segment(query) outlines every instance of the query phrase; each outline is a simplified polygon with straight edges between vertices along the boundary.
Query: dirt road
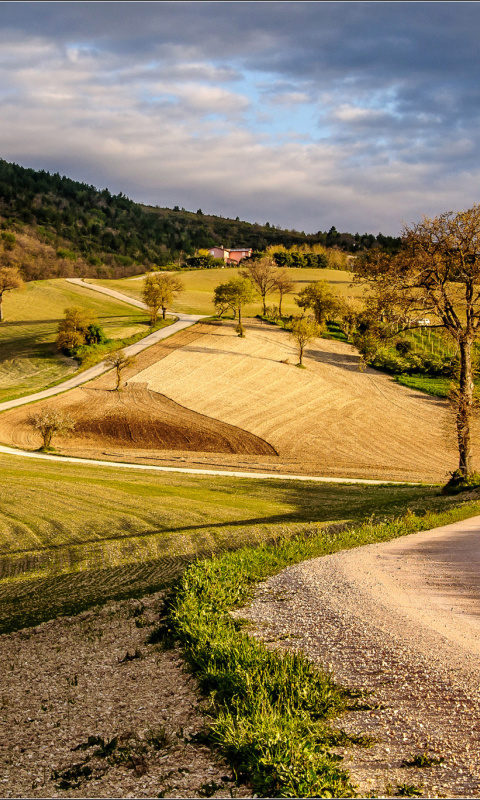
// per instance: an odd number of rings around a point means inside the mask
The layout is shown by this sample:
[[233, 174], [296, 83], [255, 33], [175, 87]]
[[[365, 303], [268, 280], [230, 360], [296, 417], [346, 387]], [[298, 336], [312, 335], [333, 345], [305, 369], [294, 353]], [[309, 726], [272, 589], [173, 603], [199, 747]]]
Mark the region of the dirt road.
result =
[[[238, 613], [256, 623], [257, 634], [278, 647], [304, 651], [314, 662], [330, 666], [338, 682], [367, 690], [365, 708], [349, 713], [341, 726], [350, 732], [366, 732], [376, 740], [372, 748], [340, 751], [362, 793], [374, 792], [381, 795], [403, 784], [420, 787], [425, 796], [472, 797], [480, 792], [480, 516], [453, 525], [309, 561], [290, 568], [261, 585], [252, 606]], [[441, 762], [427, 768], [401, 766], [403, 762], [425, 753]]]

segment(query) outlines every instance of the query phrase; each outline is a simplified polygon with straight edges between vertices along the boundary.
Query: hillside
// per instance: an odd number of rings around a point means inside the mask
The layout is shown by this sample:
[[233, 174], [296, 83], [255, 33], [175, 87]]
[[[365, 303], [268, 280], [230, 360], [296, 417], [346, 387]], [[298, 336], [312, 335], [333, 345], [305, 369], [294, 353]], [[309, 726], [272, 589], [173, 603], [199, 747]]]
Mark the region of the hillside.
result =
[[148, 206], [133, 202], [121, 192], [117, 195], [60, 175], [25, 168], [0, 159], [0, 215], [4, 231], [26, 234], [43, 246], [49, 246], [60, 263], [51, 262], [49, 275], [35, 273], [34, 277], [68, 277], [68, 268], [78, 276], [115, 277], [142, 272], [140, 266], [163, 265], [173, 261], [179, 263], [198, 249], [220, 244], [229, 247], [249, 247], [261, 251], [271, 245], [281, 244], [287, 247], [306, 244], [319, 244], [338, 247], [352, 252], [379, 244], [386, 246], [396, 241], [389, 237], [340, 233], [333, 229], [312, 234], [265, 225], [203, 214], [200, 208], [194, 213], [177, 207], [173, 209]]
[[[390, 378], [371, 369], [358, 371], [358, 356], [352, 346], [338, 341], [320, 339], [308, 350], [305, 370], [296, 369], [297, 351], [287, 331], [250, 319], [245, 340], [236, 336], [233, 322], [201, 323], [148, 349], [126, 373], [127, 387], [118, 399], [112, 391], [114, 378], [109, 373], [85, 386], [46, 401], [41, 405], [63, 409], [79, 421], [72, 437], [55, 443], [62, 454], [167, 465], [181, 463], [185, 466], [281, 473], [397, 480], [442, 482], [447, 469], [454, 469], [456, 460], [455, 442], [445, 440], [447, 404], [394, 383]], [[0, 416], [0, 440], [31, 451], [39, 447], [39, 439], [28, 423], [28, 407], [10, 410]], [[395, 429], [395, 449], [391, 444], [391, 429]]]

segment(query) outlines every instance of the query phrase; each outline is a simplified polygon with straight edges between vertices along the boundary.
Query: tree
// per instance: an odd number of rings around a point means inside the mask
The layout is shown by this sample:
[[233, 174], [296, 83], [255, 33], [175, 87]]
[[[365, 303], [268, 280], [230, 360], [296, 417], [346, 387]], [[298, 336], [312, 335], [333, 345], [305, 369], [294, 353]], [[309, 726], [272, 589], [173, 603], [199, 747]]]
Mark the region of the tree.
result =
[[147, 275], [144, 282], [142, 297], [144, 302], [150, 310], [151, 318], [151, 325], [155, 324], [157, 320], [159, 310], [162, 309], [163, 320], [165, 319], [167, 308], [171, 305], [178, 294], [184, 290], [184, 284], [178, 276], [166, 273]]
[[105, 364], [112, 367], [116, 370], [116, 383], [115, 390], [118, 391], [120, 386], [121, 378], [121, 373], [135, 362], [135, 356], [127, 356], [123, 350], [118, 350], [109, 354], [105, 359]]
[[368, 287], [370, 310], [382, 321], [384, 334], [388, 335], [392, 326], [415, 327], [429, 314], [437, 325], [444, 328], [457, 344], [459, 355], [459, 376], [456, 397], [456, 432], [459, 455], [459, 466], [453, 480], [465, 480], [472, 472], [471, 418], [475, 403], [474, 390], [473, 346], [480, 336], [480, 205], [475, 205], [466, 211], [457, 213], [447, 212], [433, 218], [424, 217], [420, 223], [404, 227], [402, 233], [402, 248], [396, 255], [370, 250], [358, 263], [356, 281], [362, 281]]
[[228, 298], [229, 306], [238, 312], [238, 322], [237, 331], [239, 336], [243, 338], [245, 334], [242, 322], [242, 307], [247, 304], [253, 302], [255, 291], [253, 286], [250, 280], [244, 277], [232, 278], [229, 282], [217, 286], [214, 292], [214, 304], [217, 308], [220, 307], [220, 297], [222, 297], [224, 302]]
[[4, 320], [3, 311], [3, 293], [15, 289], [24, 289], [24, 282], [17, 267], [2, 266], [0, 269], [0, 322]]
[[222, 317], [228, 310], [232, 311], [234, 318], [236, 314], [236, 295], [235, 288], [231, 286], [231, 282], [220, 284], [215, 288], [214, 293], [213, 303], [219, 317]]
[[249, 279], [256, 288], [262, 299], [263, 307], [263, 314], [266, 315], [266, 295], [271, 292], [276, 288], [276, 282], [277, 270], [274, 262], [269, 256], [264, 256], [247, 264], [244, 268], [240, 270], [240, 275], [244, 278]]
[[302, 317], [296, 317], [292, 320], [290, 336], [296, 341], [299, 349], [299, 366], [303, 366], [303, 352], [308, 343], [322, 334], [322, 327], [311, 317], [300, 316]]
[[279, 307], [278, 305], [279, 317], [282, 313], [282, 304], [283, 296], [293, 291], [294, 287], [294, 283], [290, 278], [286, 270], [276, 271], [274, 287], [279, 294]]
[[39, 431], [43, 439], [43, 445], [42, 449], [49, 450], [53, 435], [65, 436], [75, 427], [75, 420], [69, 415], [61, 411], [53, 409], [43, 408], [37, 412], [29, 414], [27, 421], [34, 429]]
[[83, 345], [87, 344], [89, 345], [106, 342], [106, 335], [93, 314], [89, 311], [78, 307], [71, 307], [64, 310], [64, 319], [58, 324], [58, 333], [56, 341], [57, 348], [63, 351], [69, 355], [74, 355], [76, 350]]
[[295, 298], [295, 302], [300, 308], [312, 310], [314, 314], [317, 324], [323, 325], [328, 318], [336, 311], [338, 302], [329, 285], [326, 281], [321, 280], [310, 284], [300, 291], [299, 295]]

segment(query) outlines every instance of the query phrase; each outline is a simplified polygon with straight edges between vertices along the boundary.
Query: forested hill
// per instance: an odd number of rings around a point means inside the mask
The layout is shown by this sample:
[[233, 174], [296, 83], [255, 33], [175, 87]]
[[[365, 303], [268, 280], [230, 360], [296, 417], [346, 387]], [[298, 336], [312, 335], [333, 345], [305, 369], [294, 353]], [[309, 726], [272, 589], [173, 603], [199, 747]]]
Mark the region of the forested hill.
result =
[[107, 189], [102, 190], [60, 175], [26, 168], [0, 159], [0, 215], [3, 229], [26, 229], [38, 236], [46, 245], [80, 257], [85, 269], [98, 268], [105, 264], [112, 269], [139, 272], [141, 266], [163, 265], [173, 261], [179, 263], [198, 249], [220, 244], [226, 247], [251, 247], [255, 250], [263, 250], [270, 245], [279, 244], [286, 246], [317, 243], [354, 252], [377, 243], [387, 245], [396, 241], [386, 236], [340, 234], [333, 228], [327, 233], [312, 234], [252, 223], [203, 214], [200, 209], [196, 213], [177, 208], [173, 209], [146, 206], [134, 202], [121, 193], [113, 196]]

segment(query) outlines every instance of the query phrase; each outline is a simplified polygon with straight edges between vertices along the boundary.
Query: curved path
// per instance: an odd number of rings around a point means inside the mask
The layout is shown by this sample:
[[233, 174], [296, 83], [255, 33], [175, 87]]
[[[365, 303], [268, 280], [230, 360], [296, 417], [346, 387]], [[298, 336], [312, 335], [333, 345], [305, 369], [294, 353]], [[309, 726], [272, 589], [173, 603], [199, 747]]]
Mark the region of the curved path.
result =
[[[341, 726], [350, 732], [363, 731], [376, 739], [372, 748], [340, 751], [363, 796], [384, 796], [388, 785], [423, 785], [422, 796], [478, 797], [480, 788], [480, 516], [379, 544], [370, 545], [301, 563], [286, 570], [262, 584], [251, 607], [238, 612], [241, 617], [255, 621], [259, 635], [283, 648], [302, 650], [313, 662], [329, 665], [339, 683], [363, 688], [368, 694], [366, 704], [342, 719]], [[444, 761], [427, 769], [402, 766], [402, 762], [424, 753]]]
[[[0, 412], [9, 409], [51, 397], [82, 385], [113, 368], [103, 361], [55, 386], [33, 394], [12, 400], [0, 403]], [[205, 318], [205, 315], [193, 315], [182, 313], [167, 314], [173, 316], [178, 320], [166, 328], [155, 331], [137, 342], [124, 348], [125, 355], [134, 356], [151, 346], [192, 325]], [[128, 304], [147, 310], [147, 306], [141, 302], [113, 290], [84, 283], [83, 279], [65, 279], [70, 283], [108, 295]]]
[[[345, 484], [345, 483], [375, 485], [406, 483], [405, 482], [380, 480], [318, 477], [274, 473], [270, 474], [234, 471], [197, 469], [174, 467], [166, 467], [133, 463], [117, 462], [50, 455], [16, 449], [0, 445], [0, 452], [4, 454], [74, 463], [82, 463], [121, 468], [138, 469], [169, 472], [179, 472], [191, 474], [218, 475], [244, 478], [261, 479], [295, 480]], [[0, 403], [0, 412], [53, 396], [84, 384], [111, 369], [104, 361], [94, 366], [54, 387], [17, 399]], [[165, 328], [150, 334], [140, 341], [123, 349], [127, 355], [135, 355], [150, 346], [188, 327], [205, 318], [205, 315], [194, 315], [177, 312], [171, 315], [177, 317], [177, 322]], [[140, 301], [108, 288], [85, 283], [83, 279], [71, 278], [67, 282], [107, 295], [131, 305], [147, 310], [147, 306]], [[410, 482], [409, 485], [419, 485]]]

